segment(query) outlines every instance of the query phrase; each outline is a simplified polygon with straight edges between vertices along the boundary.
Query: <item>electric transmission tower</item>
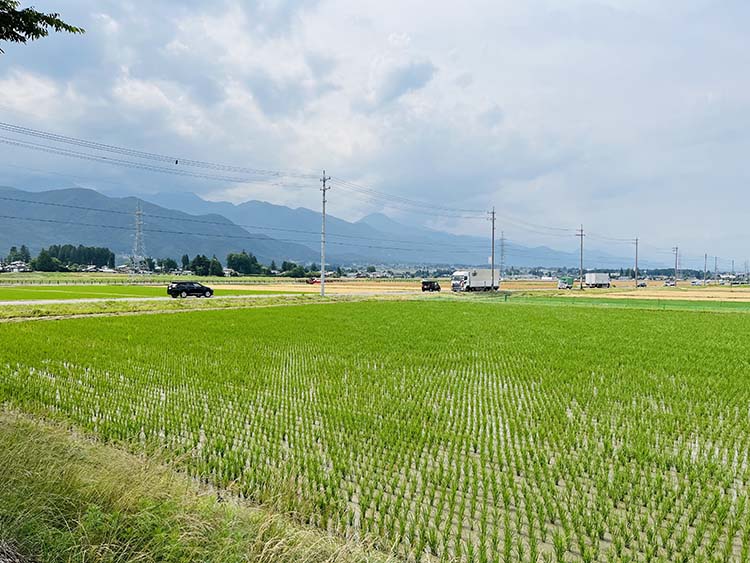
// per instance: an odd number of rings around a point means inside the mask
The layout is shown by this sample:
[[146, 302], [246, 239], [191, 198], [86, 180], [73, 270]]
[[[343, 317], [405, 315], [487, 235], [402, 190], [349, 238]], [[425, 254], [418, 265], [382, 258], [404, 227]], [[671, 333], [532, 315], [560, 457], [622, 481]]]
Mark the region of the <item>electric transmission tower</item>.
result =
[[147, 270], [146, 259], [146, 255], [143, 231], [143, 213], [141, 203], [138, 201], [135, 213], [135, 232], [132, 256], [131, 257], [132, 267], [135, 272], [141, 272]]

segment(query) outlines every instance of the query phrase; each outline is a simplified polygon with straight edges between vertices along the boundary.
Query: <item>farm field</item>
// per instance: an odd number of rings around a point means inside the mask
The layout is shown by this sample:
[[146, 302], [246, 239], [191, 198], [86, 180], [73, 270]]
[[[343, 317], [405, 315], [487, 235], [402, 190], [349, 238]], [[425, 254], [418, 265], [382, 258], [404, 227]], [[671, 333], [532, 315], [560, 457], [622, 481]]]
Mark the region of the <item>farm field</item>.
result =
[[574, 296], [562, 295], [558, 292], [531, 294], [512, 295], [510, 298], [514, 304], [547, 305], [565, 307], [639, 309], [655, 310], [720, 312], [745, 313], [750, 312], [750, 302], [739, 300], [709, 299], [673, 298], [669, 296], [661, 298], [656, 296], [648, 297], [642, 297], [638, 295], [627, 298], [605, 294], [599, 295], [586, 294]]
[[354, 303], [113, 318], [98, 318], [0, 325], [0, 400], [11, 408], [64, 421], [106, 442], [137, 452], [159, 452], [186, 474], [331, 533], [355, 541], [373, 540], [383, 550], [405, 559], [476, 561], [647, 561], [747, 561], [750, 554], [750, 509], [747, 505], [750, 443], [749, 316], [744, 314], [574, 306], [459, 299]]
[[[58, 286], [44, 285], [27, 286], [25, 285], [0, 287], [0, 301], [56, 300], [95, 299], [148, 298], [158, 297], [167, 298], [166, 285], [157, 286], [135, 285], [62, 285]], [[260, 289], [256, 286], [247, 288], [227, 287], [217, 288], [217, 296], [267, 294], [286, 292], [294, 292], [294, 288], [280, 289], [265, 287]]]

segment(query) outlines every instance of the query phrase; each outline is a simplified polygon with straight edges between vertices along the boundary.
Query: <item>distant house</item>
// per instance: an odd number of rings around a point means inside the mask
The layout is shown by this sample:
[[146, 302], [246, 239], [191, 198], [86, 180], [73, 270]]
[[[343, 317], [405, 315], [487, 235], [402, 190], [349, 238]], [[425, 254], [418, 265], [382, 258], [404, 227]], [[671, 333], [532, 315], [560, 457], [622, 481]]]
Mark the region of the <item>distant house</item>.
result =
[[7, 264], [3, 267], [0, 267], [0, 271], [11, 273], [30, 272], [31, 270], [30, 266], [26, 262], [20, 261], [14, 261]]

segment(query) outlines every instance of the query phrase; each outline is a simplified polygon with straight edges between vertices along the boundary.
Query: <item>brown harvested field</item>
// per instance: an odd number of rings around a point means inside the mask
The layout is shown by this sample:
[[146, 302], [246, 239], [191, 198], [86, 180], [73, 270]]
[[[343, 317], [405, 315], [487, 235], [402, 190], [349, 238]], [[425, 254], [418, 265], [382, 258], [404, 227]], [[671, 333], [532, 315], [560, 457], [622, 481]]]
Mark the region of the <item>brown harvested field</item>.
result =
[[687, 284], [676, 287], [664, 287], [663, 282], [649, 282], [648, 288], [639, 288], [635, 290], [632, 282], [627, 285], [623, 283], [612, 289], [589, 289], [582, 292], [576, 291], [560, 292], [564, 295], [572, 298], [581, 297], [589, 298], [594, 297], [621, 299], [642, 299], [665, 300], [746, 302], [750, 302], [750, 287], [710, 286], [705, 287], [699, 286], [691, 286]]
[[[421, 292], [421, 285], [419, 281], [407, 280], [386, 280], [382, 281], [372, 280], [326, 280], [326, 293], [343, 295], [350, 294], [370, 294], [416, 292]], [[309, 284], [304, 281], [297, 282], [288, 280], [278, 281], [273, 281], [268, 283], [243, 285], [239, 284], [216, 284], [212, 286], [216, 289], [240, 289], [272, 291], [277, 291], [281, 293], [320, 293], [320, 283]], [[449, 283], [443, 284], [443, 291]]]

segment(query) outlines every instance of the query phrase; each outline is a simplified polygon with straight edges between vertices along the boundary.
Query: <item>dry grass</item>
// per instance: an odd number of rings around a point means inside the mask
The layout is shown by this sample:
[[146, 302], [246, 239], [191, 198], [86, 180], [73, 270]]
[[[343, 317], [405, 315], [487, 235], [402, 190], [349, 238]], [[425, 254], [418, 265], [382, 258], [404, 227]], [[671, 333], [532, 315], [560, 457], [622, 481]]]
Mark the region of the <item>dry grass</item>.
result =
[[344, 563], [358, 561], [387, 561], [385, 556], [314, 530], [297, 525], [283, 517], [238, 501], [222, 499], [212, 490], [204, 488], [156, 463], [86, 439], [54, 426], [16, 413], [0, 411], [0, 465], [4, 473], [0, 482], [0, 545], [18, 546], [12, 550], [39, 562], [199, 562], [203, 563], [276, 562]]

